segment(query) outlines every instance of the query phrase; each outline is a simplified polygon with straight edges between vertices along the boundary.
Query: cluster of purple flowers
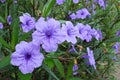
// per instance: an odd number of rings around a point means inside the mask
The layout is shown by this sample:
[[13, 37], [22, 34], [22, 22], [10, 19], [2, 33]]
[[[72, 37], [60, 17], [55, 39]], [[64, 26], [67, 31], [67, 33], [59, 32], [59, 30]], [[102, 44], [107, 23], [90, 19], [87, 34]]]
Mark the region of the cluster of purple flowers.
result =
[[[56, 3], [59, 5], [63, 4], [65, 1], [66, 0], [56, 0]], [[73, 0], [73, 3], [77, 4], [78, 2], [79, 4], [79, 0]]]
[[81, 9], [77, 11], [75, 12], [77, 13], [72, 13], [70, 16], [70, 18], [74, 20], [75, 19], [84, 19], [90, 16], [91, 15], [87, 9], [86, 8], [82, 8], [84, 9]]
[[[60, 22], [52, 18], [50, 18], [46, 20], [42, 17], [39, 18], [37, 22], [34, 21], [36, 20], [27, 13], [24, 13], [23, 16], [20, 16], [21, 28], [22, 26], [23, 32], [27, 32], [35, 28], [36, 29], [32, 34], [32, 41], [28, 43], [24, 41], [23, 41], [16, 45], [16, 51], [12, 54], [11, 59], [11, 64], [16, 65], [14, 66], [19, 66], [19, 68], [24, 74], [29, 73], [30, 73], [36, 68], [40, 66], [41, 66], [42, 62], [44, 58], [42, 54], [42, 53], [39, 52], [40, 48], [40, 44], [41, 45], [43, 49], [47, 52], [55, 52], [57, 49], [59, 44], [63, 43], [65, 41], [72, 43], [73, 45], [77, 43], [77, 41], [76, 37], [80, 38], [82, 40], [87, 40], [85, 41], [89, 42], [93, 39], [91, 38], [94, 37], [98, 40], [100, 40], [102, 38], [102, 34], [100, 30], [91, 29], [91, 26], [87, 24], [88, 25], [83, 25], [82, 23], [78, 23], [75, 27], [70, 21], [66, 21], [66, 23], [62, 24], [62, 27], [60, 23]], [[93, 57], [93, 52], [88, 48], [87, 47], [88, 55], [89, 56], [90, 56], [89, 60], [91, 65], [93, 65], [95, 69], [95, 63]], [[32, 66], [30, 67], [28, 69], [28, 66]]]

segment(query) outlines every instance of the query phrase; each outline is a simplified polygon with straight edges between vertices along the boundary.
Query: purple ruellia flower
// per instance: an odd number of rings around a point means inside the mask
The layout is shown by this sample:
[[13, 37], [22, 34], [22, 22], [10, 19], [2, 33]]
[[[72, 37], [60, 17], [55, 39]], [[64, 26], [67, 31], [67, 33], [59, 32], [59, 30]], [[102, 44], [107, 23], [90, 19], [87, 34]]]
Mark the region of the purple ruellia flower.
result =
[[120, 31], [119, 29], [116, 33], [116, 36], [120, 36]]
[[15, 66], [19, 66], [20, 71], [24, 74], [31, 73], [33, 72], [34, 68], [37, 68], [41, 66], [43, 61], [44, 57], [42, 53], [40, 53], [38, 48], [35, 48], [37, 47], [33, 45], [32, 42], [28, 43], [24, 41], [21, 41], [23, 42], [19, 42], [21, 43], [16, 45], [16, 50], [11, 56], [11, 64]]
[[94, 2], [98, 3], [100, 6], [101, 7], [104, 9], [106, 8], [106, 4], [104, 0], [94, 0]]
[[77, 42], [76, 37], [78, 34], [78, 29], [73, 26], [72, 22], [68, 21], [66, 21], [66, 24], [62, 24], [62, 31], [65, 32], [65, 40], [68, 42], [70, 42], [74, 44]]
[[34, 29], [35, 25], [35, 19], [33, 17], [32, 18], [30, 14], [26, 13], [24, 13], [23, 16], [20, 16], [20, 22], [22, 23], [21, 26], [23, 30], [23, 32], [28, 32], [33, 29]]
[[10, 15], [8, 16], [7, 17], [7, 21], [9, 25], [11, 25], [12, 19], [11, 15]]
[[56, 0], [56, 3], [59, 5], [63, 4], [65, 0]]
[[93, 37], [94, 37], [98, 40], [102, 40], [102, 32], [99, 30], [92, 29], [92, 33]]
[[91, 51], [89, 47], [87, 47], [87, 51], [88, 55], [89, 59], [88, 57], [90, 65], [94, 67], [95, 70], [96, 68], [95, 61], [93, 53], [92, 49]]
[[90, 14], [86, 8], [85, 8], [78, 10], [76, 13], [76, 17], [79, 19], [84, 19], [90, 16]]
[[74, 44], [70, 45], [72, 46], [69, 50], [68, 52], [71, 53], [78, 53], [76, 49], [75, 48]]
[[79, 73], [75, 71], [79, 70], [78, 69], [78, 65], [76, 64], [74, 64], [73, 69], [73, 75], [77, 75]]
[[72, 20], [76, 19], [76, 14], [74, 13], [73, 12], [70, 16], [70, 17]]
[[87, 25], [83, 25], [82, 23], [79, 23], [75, 26], [77, 27], [79, 32], [78, 37], [82, 40], [87, 40], [85, 41], [90, 42], [92, 39], [92, 32], [91, 25], [90, 27], [87, 23]]
[[0, 29], [4, 28], [3, 27], [3, 24], [0, 22]]
[[80, 0], [73, 0], [73, 3], [77, 4], [79, 1]]
[[17, 4], [18, 1], [16, 0], [14, 0], [14, 4]]
[[6, 0], [0, 0], [1, 4], [2, 3], [6, 2]]
[[64, 39], [65, 35], [60, 28], [60, 22], [55, 20], [56, 19], [52, 19], [52, 18], [46, 21], [43, 21], [45, 20], [40, 18], [36, 23], [35, 27], [36, 25], [36, 31], [32, 34], [33, 42], [35, 45], [39, 45], [42, 44], [42, 48], [47, 52], [53, 52], [57, 50], [58, 44], [62, 43], [65, 39], [65, 37]]
[[116, 42], [116, 44], [112, 47], [116, 50], [116, 54], [120, 53], [120, 43]]

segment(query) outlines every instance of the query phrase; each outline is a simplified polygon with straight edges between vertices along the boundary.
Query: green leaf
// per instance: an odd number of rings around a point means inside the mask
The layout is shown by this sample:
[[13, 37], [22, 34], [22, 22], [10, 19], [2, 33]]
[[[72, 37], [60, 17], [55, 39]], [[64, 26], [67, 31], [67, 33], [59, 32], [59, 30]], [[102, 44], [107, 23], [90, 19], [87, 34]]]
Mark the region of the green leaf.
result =
[[17, 18], [15, 19], [14, 20], [12, 26], [12, 38], [11, 43], [13, 51], [15, 47], [15, 46], [18, 42], [19, 29], [19, 19]]
[[66, 76], [65, 75], [64, 72], [64, 68], [62, 64], [58, 59], [55, 59], [53, 60], [56, 66], [62, 77]]
[[1, 36], [0, 39], [0, 43], [4, 46], [10, 49], [12, 47], [9, 45], [8, 44]]
[[32, 74], [22, 74], [19, 70], [18, 74], [18, 78], [19, 76], [20, 80], [31, 80]]
[[47, 65], [43, 64], [42, 67], [52, 76], [57, 80], [59, 80], [59, 79], [50, 69]]
[[74, 62], [70, 62], [67, 69], [67, 76], [66, 74], [67, 79], [70, 79], [68, 78], [72, 76], [72, 69], [74, 64], [72, 63]]
[[0, 17], [0, 22], [5, 23], [6, 22], [4, 18], [1, 16]]
[[42, 13], [42, 15], [43, 17], [47, 17], [49, 14], [56, 1], [57, 0], [48, 0], [48, 1], [43, 8]]
[[81, 79], [76, 77], [72, 77], [68, 80], [81, 80]]
[[0, 69], [4, 68], [5, 67], [10, 64], [10, 56], [11, 55], [7, 56], [0, 60]]
[[55, 66], [54, 65], [53, 59], [49, 58], [45, 58], [45, 60], [44, 61], [47, 66], [51, 69]]
[[23, 41], [30, 37], [32, 32], [31, 31], [26, 33], [25, 33], [19, 36], [19, 41]]

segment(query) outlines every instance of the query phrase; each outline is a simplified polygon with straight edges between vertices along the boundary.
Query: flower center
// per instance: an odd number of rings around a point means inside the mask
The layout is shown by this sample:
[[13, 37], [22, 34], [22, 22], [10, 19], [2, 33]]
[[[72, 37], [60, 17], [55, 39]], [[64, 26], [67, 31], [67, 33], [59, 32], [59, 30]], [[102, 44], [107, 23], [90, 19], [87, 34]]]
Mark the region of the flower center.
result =
[[71, 33], [70, 28], [69, 30], [68, 28], [67, 33], [70, 37]]
[[51, 31], [47, 31], [46, 34], [47, 37], [50, 38], [52, 34]]
[[28, 52], [25, 56], [25, 59], [28, 60], [32, 57], [31, 56]]
[[29, 19], [26, 23], [27, 27], [28, 25], [29, 27], [30, 21]]

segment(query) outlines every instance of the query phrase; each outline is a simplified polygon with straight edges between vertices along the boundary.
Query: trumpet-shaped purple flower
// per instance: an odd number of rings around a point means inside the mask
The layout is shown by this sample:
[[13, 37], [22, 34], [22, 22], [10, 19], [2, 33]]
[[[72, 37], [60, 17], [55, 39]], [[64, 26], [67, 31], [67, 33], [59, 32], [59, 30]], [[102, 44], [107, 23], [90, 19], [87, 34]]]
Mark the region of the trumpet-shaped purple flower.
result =
[[73, 75], [77, 75], [79, 73], [75, 71], [79, 70], [78, 69], [78, 65], [76, 64], [74, 64], [73, 69]]
[[73, 0], [73, 3], [77, 4], [79, 1], [80, 0]]
[[33, 72], [34, 68], [37, 68], [41, 66], [42, 64], [42, 62], [44, 58], [43, 54], [40, 53], [38, 48], [36, 48], [36, 46], [31, 43], [33, 42], [28, 43], [24, 41], [21, 41], [23, 42], [19, 42], [21, 43], [16, 45], [16, 50], [11, 56], [11, 64], [15, 66], [19, 66], [20, 71], [24, 74], [31, 73]]
[[20, 22], [22, 23], [21, 26], [23, 30], [23, 32], [28, 32], [33, 29], [34, 29], [35, 25], [35, 19], [33, 17], [32, 18], [30, 14], [26, 13], [24, 13], [23, 16], [20, 16]]
[[58, 44], [62, 43], [65, 39], [64, 37], [65, 37], [64, 33], [61, 31], [60, 26], [60, 22], [55, 20], [56, 19], [50, 19], [46, 21], [42, 20], [44, 19], [39, 19], [36, 24], [36, 28], [37, 30], [32, 34], [33, 42], [35, 45], [39, 45], [42, 44], [42, 48], [47, 52], [52, 52], [57, 50]]
[[93, 53], [92, 49], [91, 51], [89, 47], [87, 47], [87, 51], [88, 55], [89, 59], [88, 57], [90, 65], [94, 67], [95, 70], [96, 68], [95, 61]]
[[6, 2], [6, 0], [0, 0], [2, 3]]
[[73, 12], [70, 16], [70, 17], [72, 20], [76, 19], [76, 14], [74, 13]]
[[116, 36], [120, 36], [120, 31], [119, 29], [116, 33]]
[[7, 17], [7, 21], [9, 25], [11, 25], [12, 19], [11, 15], [10, 15], [8, 16]]
[[4, 28], [3, 27], [3, 24], [0, 22], [0, 29]]
[[65, 25], [64, 23], [62, 26], [62, 31], [65, 32], [65, 40], [68, 42], [70, 42], [74, 44], [77, 42], [76, 37], [78, 34], [78, 29], [73, 26], [73, 24], [69, 21], [67, 21]]
[[116, 50], [116, 54], [120, 53], [120, 43], [116, 42], [116, 44], [112, 47]]
[[88, 25], [84, 25], [81, 23], [79, 23], [75, 26], [78, 28], [79, 32], [78, 37], [82, 40], [87, 40], [85, 41], [90, 42], [92, 39], [92, 30], [90, 26]]
[[65, 0], [56, 0], [56, 3], [59, 5], [63, 4]]
[[92, 29], [92, 33], [93, 37], [94, 37], [98, 40], [102, 40], [102, 32], [99, 30]]
[[84, 19], [90, 16], [90, 14], [86, 8], [85, 8], [78, 10], [76, 13], [76, 17], [79, 19]]

